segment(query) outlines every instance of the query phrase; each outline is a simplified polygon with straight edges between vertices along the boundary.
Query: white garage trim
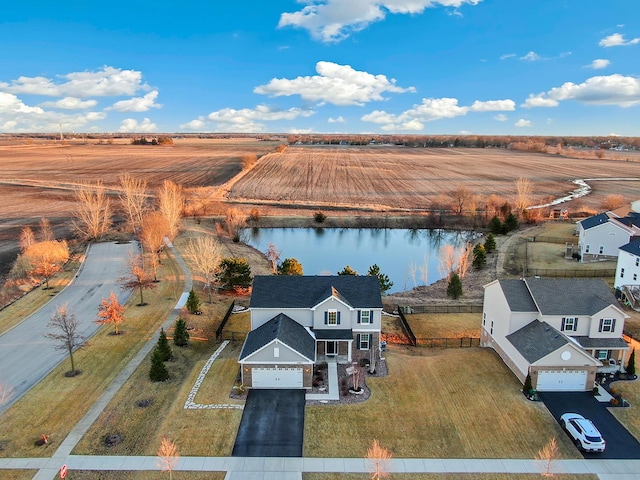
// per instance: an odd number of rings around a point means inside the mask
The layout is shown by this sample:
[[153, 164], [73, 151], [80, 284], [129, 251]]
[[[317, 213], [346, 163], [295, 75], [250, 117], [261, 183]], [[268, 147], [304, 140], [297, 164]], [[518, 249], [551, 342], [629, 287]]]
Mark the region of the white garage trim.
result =
[[262, 368], [254, 367], [252, 370], [252, 388], [264, 388], [274, 389], [303, 388], [303, 368]]
[[588, 375], [588, 370], [571, 370], [567, 371], [557, 370], [539, 370], [536, 389], [539, 391], [585, 391]]

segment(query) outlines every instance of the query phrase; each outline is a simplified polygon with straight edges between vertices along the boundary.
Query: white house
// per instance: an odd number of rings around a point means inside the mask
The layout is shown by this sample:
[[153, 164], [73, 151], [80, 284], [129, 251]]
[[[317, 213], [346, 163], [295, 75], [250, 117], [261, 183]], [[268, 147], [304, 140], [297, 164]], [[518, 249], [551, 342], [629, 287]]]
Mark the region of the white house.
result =
[[618, 217], [610, 212], [599, 214], [580, 221], [577, 226], [579, 239], [578, 244], [582, 262], [606, 260], [616, 260], [620, 246], [627, 244], [635, 236], [640, 236], [640, 215], [634, 212], [624, 217]]
[[622, 337], [625, 319], [629, 317], [618, 305], [617, 301], [604, 281], [596, 279], [546, 278], [528, 278], [524, 279], [497, 280], [485, 285], [481, 339], [481, 345], [493, 348], [523, 384], [527, 374], [531, 375], [532, 387], [540, 391], [583, 391], [592, 389], [598, 372], [610, 372], [623, 369], [626, 363], [629, 346]]
[[640, 238], [637, 238], [619, 248], [619, 252], [614, 283], [614, 288], [621, 289], [624, 285], [633, 286], [640, 286]]

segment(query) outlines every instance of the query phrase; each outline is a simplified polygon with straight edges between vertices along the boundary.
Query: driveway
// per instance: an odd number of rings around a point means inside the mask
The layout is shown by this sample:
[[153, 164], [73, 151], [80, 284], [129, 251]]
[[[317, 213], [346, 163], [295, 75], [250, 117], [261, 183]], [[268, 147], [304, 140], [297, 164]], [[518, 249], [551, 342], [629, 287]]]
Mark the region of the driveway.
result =
[[[597, 401], [591, 392], [539, 392], [540, 397], [556, 420], [559, 422], [561, 414], [568, 412], [578, 413], [591, 420], [598, 429], [606, 442], [605, 452], [599, 453], [583, 453], [584, 458], [589, 459], [640, 459], [640, 442], [613, 416], [605, 405]], [[635, 406], [629, 408], [639, 408]]]
[[284, 389], [280, 390], [250, 389], [247, 398], [241, 422], [237, 434], [232, 456], [243, 457], [302, 457], [304, 425], [305, 391], [301, 389], [297, 390]]
[[[10, 395], [8, 401], [0, 406], [0, 413], [5, 410], [45, 376], [62, 361], [69, 361], [67, 352], [56, 348], [57, 342], [44, 336], [51, 330], [47, 326], [57, 306], [67, 303], [69, 312], [74, 314], [79, 323], [79, 333], [87, 339], [101, 327], [94, 322], [101, 299], [109, 296], [112, 291], [116, 293], [121, 303], [125, 302], [129, 295], [121, 289], [119, 279], [127, 274], [129, 253], [137, 252], [137, 244], [98, 243], [91, 245], [82, 269], [72, 283], [43, 307], [10, 330], [0, 336], [0, 384], [7, 388]], [[75, 366], [82, 371], [82, 364]]]

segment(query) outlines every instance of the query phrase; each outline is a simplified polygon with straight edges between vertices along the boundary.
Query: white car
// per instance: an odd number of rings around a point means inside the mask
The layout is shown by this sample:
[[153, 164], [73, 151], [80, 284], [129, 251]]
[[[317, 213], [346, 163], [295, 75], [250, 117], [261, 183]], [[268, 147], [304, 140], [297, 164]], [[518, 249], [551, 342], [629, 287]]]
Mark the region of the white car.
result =
[[561, 416], [560, 424], [574, 441], [579, 450], [590, 452], [604, 452], [606, 443], [598, 430], [592, 422], [581, 415], [576, 413], [566, 413]]

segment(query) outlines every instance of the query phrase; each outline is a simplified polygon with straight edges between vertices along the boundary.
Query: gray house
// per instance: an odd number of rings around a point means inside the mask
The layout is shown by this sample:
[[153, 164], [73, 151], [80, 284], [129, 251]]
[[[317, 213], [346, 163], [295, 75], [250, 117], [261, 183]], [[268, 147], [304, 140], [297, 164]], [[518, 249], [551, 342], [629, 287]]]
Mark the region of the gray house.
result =
[[243, 384], [248, 387], [259, 388], [311, 388], [314, 363], [329, 361], [347, 363], [379, 355], [382, 303], [378, 278], [373, 276], [255, 276], [250, 304], [251, 318], [251, 330], [248, 334], [239, 358]]

